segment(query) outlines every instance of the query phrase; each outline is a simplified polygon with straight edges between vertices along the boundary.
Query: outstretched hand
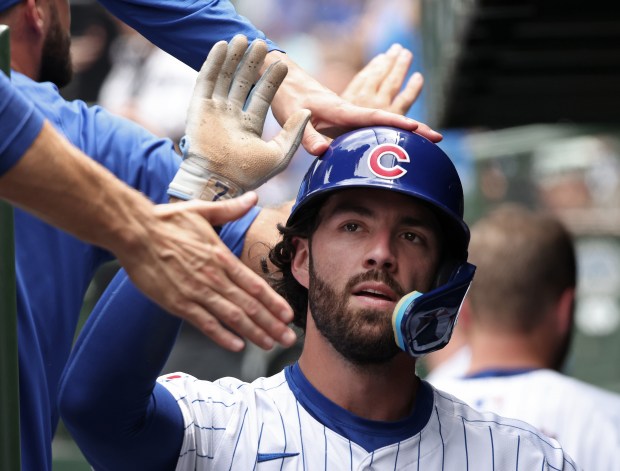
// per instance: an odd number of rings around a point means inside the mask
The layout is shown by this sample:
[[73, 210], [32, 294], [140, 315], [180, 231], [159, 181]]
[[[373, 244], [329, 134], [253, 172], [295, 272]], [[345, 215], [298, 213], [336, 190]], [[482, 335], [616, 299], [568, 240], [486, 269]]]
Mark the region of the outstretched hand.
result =
[[238, 34], [228, 43], [220, 41], [211, 50], [198, 76], [188, 112], [186, 128], [186, 154], [181, 168], [170, 186], [169, 194], [183, 199], [197, 198], [211, 200], [235, 196], [258, 187], [274, 175], [285, 169], [298, 147], [310, 114], [308, 110], [298, 109], [289, 116], [280, 133], [270, 142], [263, 141], [261, 137], [266, 115], [274, 95], [287, 74], [287, 66], [281, 62], [275, 62], [259, 77], [259, 70], [267, 54], [267, 47], [264, 41], [257, 40], [248, 48], [247, 38]]
[[[398, 127], [414, 131], [434, 142], [439, 142], [443, 137], [427, 125], [406, 117], [401, 113], [402, 106], [386, 111], [382, 105], [380, 110], [377, 104], [371, 102], [363, 103], [359, 101], [355, 104], [329, 90], [309, 75], [284, 54], [278, 51], [272, 51], [267, 55], [266, 64], [279, 60], [287, 64], [289, 72], [273, 100], [272, 111], [280, 124], [297, 109], [303, 108], [311, 110], [312, 116], [306, 128], [302, 141], [304, 148], [313, 155], [321, 155], [327, 148], [331, 138], [355, 128], [381, 125]], [[421, 78], [417, 75], [412, 79], [414, 83]], [[418, 85], [411, 83], [413, 88]], [[410, 100], [407, 96], [403, 100]], [[397, 61], [402, 63], [402, 58]]]
[[238, 198], [216, 203], [195, 201], [155, 206], [155, 218], [146, 229], [149, 239], [148, 243], [134, 245], [136, 249], [117, 253], [119, 260], [136, 286], [166, 310], [191, 323], [221, 346], [237, 352], [243, 348], [245, 338], [263, 348], [268, 349], [274, 346], [274, 341], [288, 347], [294, 343], [296, 336], [287, 325], [292, 319], [292, 310], [286, 301], [274, 292], [262, 278], [240, 262], [238, 258], [224, 245], [212, 227], [237, 219], [247, 212], [257, 201], [256, 193], [250, 192]]
[[352, 103], [363, 107], [380, 109], [402, 115], [406, 114], [421, 92], [423, 84], [423, 76], [419, 73], [414, 73], [407, 82], [406, 87], [402, 87], [413, 59], [412, 52], [395, 43], [384, 53], [378, 54], [360, 71], [355, 75], [341, 94], [342, 98]]

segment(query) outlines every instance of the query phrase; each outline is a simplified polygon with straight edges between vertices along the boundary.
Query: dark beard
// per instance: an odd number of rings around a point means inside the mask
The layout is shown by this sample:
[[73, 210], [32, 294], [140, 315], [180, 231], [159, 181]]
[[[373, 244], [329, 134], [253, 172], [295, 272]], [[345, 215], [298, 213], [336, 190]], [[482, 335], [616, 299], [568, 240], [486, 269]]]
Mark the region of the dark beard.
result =
[[[352, 312], [346, 308], [347, 300], [345, 293], [349, 292], [354, 285], [364, 281], [373, 280], [380, 281], [388, 285], [400, 297], [405, 293], [397, 282], [382, 271], [371, 271], [356, 276], [350, 279], [342, 293], [337, 293], [316, 275], [311, 259], [310, 265], [309, 304], [313, 319], [317, 329], [344, 358], [358, 366], [374, 365], [386, 363], [396, 356], [401, 351], [395, 341], [391, 320], [391, 313], [369, 309]], [[365, 332], [370, 325], [373, 329], [372, 333]]]
[[41, 63], [39, 73], [39, 81], [42, 82], [48, 81], [54, 83], [57, 87], [61, 88], [69, 84], [73, 76], [70, 48], [71, 40], [69, 34], [63, 30], [58, 17], [58, 13], [56, 9], [52, 7], [51, 14], [51, 25], [43, 45]]

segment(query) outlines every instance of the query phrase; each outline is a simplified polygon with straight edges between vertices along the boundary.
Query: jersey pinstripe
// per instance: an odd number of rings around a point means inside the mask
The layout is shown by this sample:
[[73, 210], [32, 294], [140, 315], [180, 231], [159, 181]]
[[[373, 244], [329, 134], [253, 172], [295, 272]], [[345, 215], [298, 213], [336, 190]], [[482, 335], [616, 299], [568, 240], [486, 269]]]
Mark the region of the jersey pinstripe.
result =
[[[277, 375], [247, 383], [230, 377], [213, 382], [201, 381], [182, 373], [163, 376], [159, 380], [176, 398], [184, 418], [185, 434], [177, 470], [344, 470], [482, 470], [573, 470], [577, 468], [558, 443], [522, 422], [504, 419], [493, 414], [477, 412], [452, 396], [436, 390], [426, 383], [431, 399], [428, 418], [420, 429], [399, 440], [373, 450], [368, 450], [325, 425], [306, 409], [290, 384], [292, 371], [291, 367]], [[382, 429], [384, 423], [377, 422], [377, 430]]]
[[492, 411], [503, 416], [516, 418], [530, 423], [548, 435], [556, 438], [577, 464], [585, 470], [608, 471], [620, 469], [620, 396], [550, 370], [541, 369], [505, 376], [487, 376], [471, 378], [435, 378], [433, 385], [443, 390], [451, 392], [477, 409]]

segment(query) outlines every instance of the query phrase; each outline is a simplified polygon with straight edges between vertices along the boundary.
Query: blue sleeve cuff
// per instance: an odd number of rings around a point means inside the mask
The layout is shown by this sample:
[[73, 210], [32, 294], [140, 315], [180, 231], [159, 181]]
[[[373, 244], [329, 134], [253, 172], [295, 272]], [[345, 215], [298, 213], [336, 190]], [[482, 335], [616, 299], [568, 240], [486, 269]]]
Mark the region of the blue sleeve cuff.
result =
[[244, 216], [237, 220], [224, 225], [219, 234], [222, 241], [237, 257], [240, 257], [245, 241], [245, 234], [260, 212], [260, 208], [255, 206], [251, 209]]
[[229, 41], [237, 34], [243, 34], [251, 41], [258, 39], [266, 40], [269, 50], [283, 50], [270, 40], [245, 17], [238, 13], [231, 2], [226, 0], [210, 1], [201, 1], [125, 0], [98, 0], [102, 5], [117, 17], [138, 31], [157, 46], [196, 70], [200, 69], [208, 53], [215, 43], [221, 40]]
[[5, 75], [0, 72], [0, 136], [3, 136], [0, 140], [0, 175], [4, 174], [17, 163], [39, 134], [42, 128], [44, 120], [43, 116], [34, 108], [34, 104], [26, 99], [11, 83]]

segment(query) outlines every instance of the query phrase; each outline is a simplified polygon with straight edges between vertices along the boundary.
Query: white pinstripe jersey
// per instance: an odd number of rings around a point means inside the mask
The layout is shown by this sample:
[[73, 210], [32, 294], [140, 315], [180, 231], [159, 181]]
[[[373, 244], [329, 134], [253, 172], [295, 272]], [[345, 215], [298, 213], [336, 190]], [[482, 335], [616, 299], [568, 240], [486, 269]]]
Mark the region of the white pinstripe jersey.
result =
[[480, 410], [488, 410], [506, 417], [513, 417], [530, 423], [548, 435], [557, 439], [580, 467], [587, 471], [620, 471], [620, 396], [551, 370], [539, 369], [511, 375], [464, 378], [437, 378], [433, 380], [433, 385], [452, 394], [458, 394], [460, 399]]
[[[550, 439], [523, 422], [505, 419], [493, 414], [477, 412], [452, 396], [441, 392], [424, 382], [419, 390], [413, 421], [397, 422], [373, 422], [354, 416], [319, 394], [304, 377], [295, 365], [274, 376], [246, 383], [233, 378], [224, 378], [215, 382], [200, 381], [182, 373], [163, 376], [159, 380], [176, 398], [185, 420], [185, 436], [176, 470], [369, 470], [516, 470], [573, 470], [578, 469], [555, 440]], [[399, 437], [375, 449], [367, 450], [352, 438], [361, 433], [382, 438]], [[411, 424], [410, 431], [401, 429], [404, 422]]]

